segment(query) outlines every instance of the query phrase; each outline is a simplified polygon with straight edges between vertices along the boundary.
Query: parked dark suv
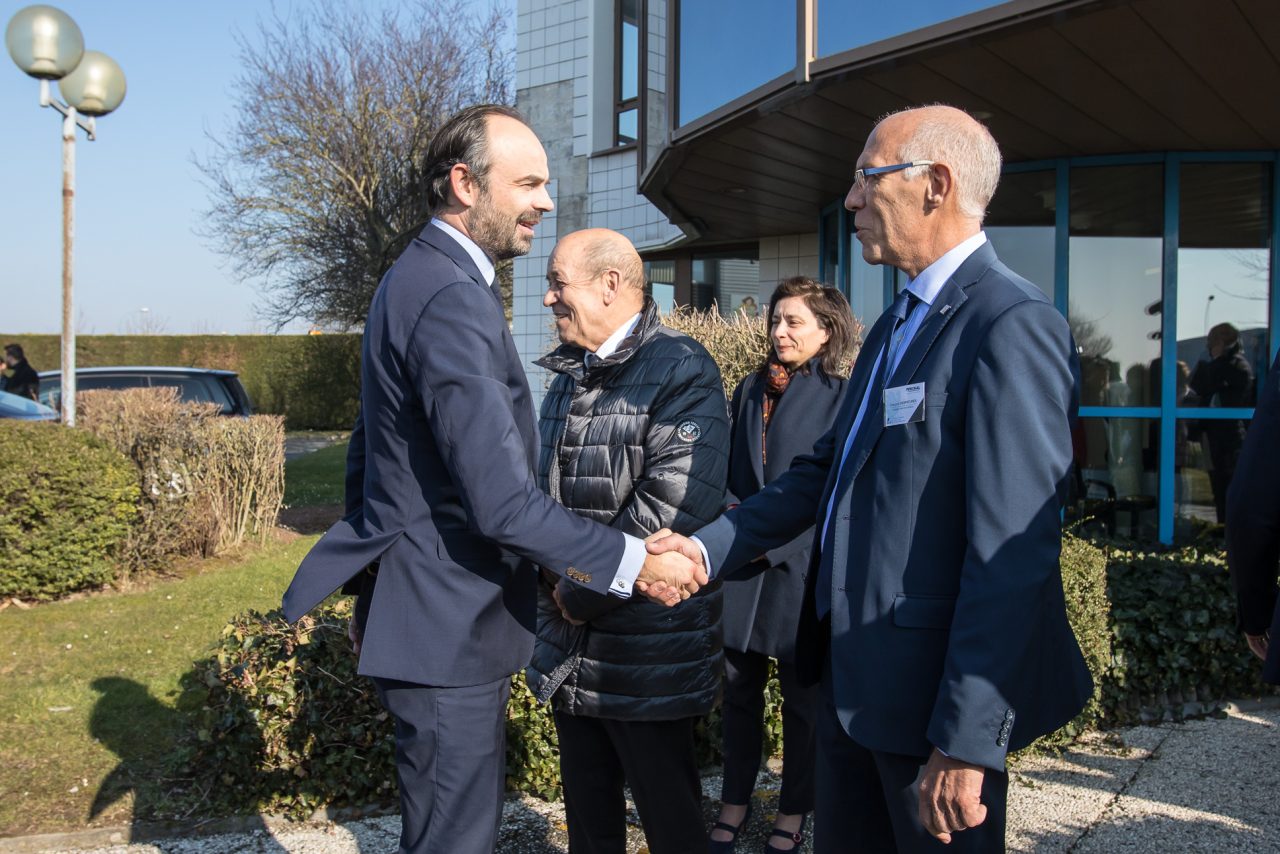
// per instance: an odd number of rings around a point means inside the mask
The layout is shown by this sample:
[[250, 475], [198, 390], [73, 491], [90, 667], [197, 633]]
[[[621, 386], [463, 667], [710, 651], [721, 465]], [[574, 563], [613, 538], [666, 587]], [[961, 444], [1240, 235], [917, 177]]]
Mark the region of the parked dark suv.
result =
[[[232, 371], [183, 367], [121, 366], [78, 368], [76, 372], [77, 391], [170, 386], [177, 388], [183, 401], [214, 403], [222, 407], [221, 415], [246, 416], [252, 414], [251, 402], [236, 373]], [[39, 372], [40, 382], [39, 397], [41, 402], [56, 409], [60, 407], [61, 389], [61, 371], [55, 370]]]

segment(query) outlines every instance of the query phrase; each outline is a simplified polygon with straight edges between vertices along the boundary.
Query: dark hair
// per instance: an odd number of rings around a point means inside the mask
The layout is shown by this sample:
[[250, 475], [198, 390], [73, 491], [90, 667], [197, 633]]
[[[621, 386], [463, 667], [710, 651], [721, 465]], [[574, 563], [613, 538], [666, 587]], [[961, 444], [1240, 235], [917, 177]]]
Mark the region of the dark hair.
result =
[[[772, 328], [774, 308], [781, 300], [792, 297], [801, 297], [816, 319], [821, 328], [828, 332], [828, 340], [819, 350], [820, 366], [823, 371], [834, 376], [842, 371], [854, 344], [852, 312], [848, 301], [839, 290], [806, 276], [795, 276], [781, 281], [769, 298], [765, 315], [767, 327]], [[766, 371], [769, 359], [767, 355], [759, 370]], [[770, 356], [774, 352], [771, 341]]]
[[460, 163], [467, 165], [482, 189], [486, 186], [486, 178], [490, 168], [487, 124], [490, 116], [506, 116], [529, 126], [521, 113], [511, 107], [492, 104], [484, 104], [466, 108], [449, 118], [435, 133], [428, 147], [425, 162], [426, 191], [428, 212], [434, 216], [448, 206], [450, 198], [450, 174], [453, 167]]
[[18, 360], [24, 360], [25, 357], [23, 349], [19, 344], [11, 343], [4, 348], [6, 354]]

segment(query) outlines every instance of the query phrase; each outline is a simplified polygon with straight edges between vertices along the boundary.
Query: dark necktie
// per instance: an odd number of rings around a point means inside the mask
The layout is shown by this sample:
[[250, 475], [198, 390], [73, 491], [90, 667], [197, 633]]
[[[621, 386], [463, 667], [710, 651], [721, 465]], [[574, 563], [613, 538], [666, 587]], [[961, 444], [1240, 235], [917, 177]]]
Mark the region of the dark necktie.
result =
[[[863, 430], [867, 418], [872, 417], [876, 409], [875, 402], [882, 397], [886, 382], [892, 371], [891, 365], [902, 345], [905, 332], [905, 322], [918, 298], [910, 291], [902, 290], [886, 312], [894, 318], [880, 355], [875, 375], [866, 388], [867, 401], [863, 416], [863, 421], [856, 425], [857, 430]], [[834, 541], [837, 525], [842, 524], [835, 515], [841, 493], [845, 487], [845, 465], [850, 462], [845, 455], [846, 448], [851, 450], [847, 436], [841, 448], [841, 457], [831, 506], [831, 518], [825, 520], [825, 535], [822, 541], [818, 576], [815, 589], [815, 604], [819, 620], [831, 611], [831, 593]]]

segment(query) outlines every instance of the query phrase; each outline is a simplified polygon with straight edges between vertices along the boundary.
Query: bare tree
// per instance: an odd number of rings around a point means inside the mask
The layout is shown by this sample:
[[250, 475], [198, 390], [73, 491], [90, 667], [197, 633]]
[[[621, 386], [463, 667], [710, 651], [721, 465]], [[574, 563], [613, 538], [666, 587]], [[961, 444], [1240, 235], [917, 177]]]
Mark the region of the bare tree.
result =
[[455, 111], [474, 103], [511, 102], [511, 52], [503, 48], [507, 22], [497, 6], [481, 18], [462, 0], [425, 0], [376, 15], [332, 0], [319, 0], [304, 11], [283, 16], [274, 10], [252, 38], [238, 38], [242, 72], [234, 85], [239, 115], [225, 139], [211, 138], [213, 154], [195, 162], [206, 178], [212, 204], [202, 234], [229, 258], [241, 279], [262, 278], [268, 290], [267, 319], [279, 327], [296, 318], [343, 329], [361, 325], [378, 280], [428, 220], [424, 199], [423, 160], [434, 131]]

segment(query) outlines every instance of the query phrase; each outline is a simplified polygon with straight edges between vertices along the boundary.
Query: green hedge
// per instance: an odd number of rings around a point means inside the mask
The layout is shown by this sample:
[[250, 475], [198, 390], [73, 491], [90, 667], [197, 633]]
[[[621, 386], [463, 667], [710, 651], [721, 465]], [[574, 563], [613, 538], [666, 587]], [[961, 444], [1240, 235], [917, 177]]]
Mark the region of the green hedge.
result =
[[128, 459], [85, 432], [50, 423], [0, 420], [0, 596], [44, 600], [112, 582], [118, 571], [117, 553], [128, 535], [137, 513], [139, 490], [133, 466]]
[[[220, 809], [234, 811], [269, 809], [302, 817], [323, 805], [373, 804], [394, 798], [394, 765], [391, 722], [378, 702], [370, 683], [358, 676], [345, 634], [351, 599], [328, 603], [294, 627], [286, 625], [278, 612], [245, 614], [226, 628], [213, 657], [197, 663], [187, 681], [180, 706], [190, 712], [192, 725], [181, 755], [183, 775], [194, 776], [195, 790], [209, 795]], [[557, 741], [551, 717], [528, 693], [522, 675], [514, 676], [507, 714], [507, 787], [545, 798], [557, 797], [560, 791]], [[1103, 579], [1105, 563], [1100, 550], [1069, 535], [1065, 539], [1063, 567], [1070, 616], [1092, 667], [1103, 668], [1111, 657]], [[718, 710], [698, 725], [698, 756], [704, 766], [720, 761], [720, 718]], [[781, 752], [780, 696], [776, 680], [771, 680], [766, 697], [766, 751], [775, 756]], [[1049, 743], [1061, 743], [1096, 720], [1097, 701]]]
[[1113, 613], [1114, 656], [1103, 686], [1103, 720], [1110, 726], [1181, 717], [1213, 711], [1228, 699], [1256, 697], [1274, 694], [1277, 689], [1260, 682], [1260, 663], [1249, 652], [1236, 625], [1235, 596], [1222, 549], [1191, 545], [1172, 548], [1138, 547], [1131, 543], [1103, 542], [1108, 562], [1108, 591]]
[[[319, 335], [187, 335], [183, 336], [145, 335], [85, 335], [77, 337], [77, 364], [81, 367], [124, 365], [155, 365], [211, 368], [237, 371], [258, 413], [284, 415], [287, 429], [350, 430], [359, 404], [361, 336], [352, 334]], [[55, 335], [0, 335], [0, 343], [19, 342], [36, 371], [57, 369], [60, 364], [60, 338]]]

